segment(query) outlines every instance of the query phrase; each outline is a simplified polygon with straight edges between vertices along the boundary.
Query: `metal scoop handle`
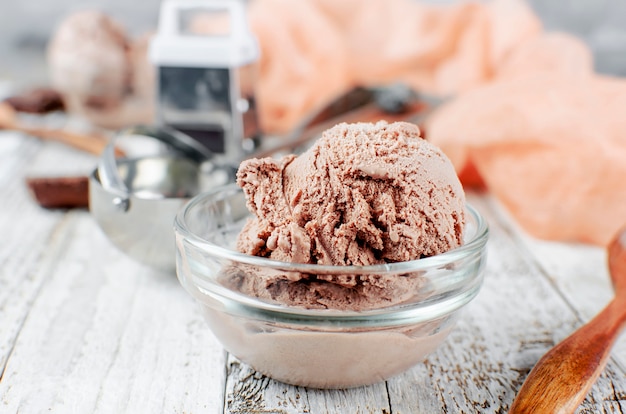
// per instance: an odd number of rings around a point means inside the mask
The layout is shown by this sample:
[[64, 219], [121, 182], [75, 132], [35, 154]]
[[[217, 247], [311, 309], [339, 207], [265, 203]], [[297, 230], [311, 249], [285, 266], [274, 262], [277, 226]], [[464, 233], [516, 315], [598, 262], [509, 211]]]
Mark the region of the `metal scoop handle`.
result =
[[130, 193], [125, 183], [119, 175], [115, 154], [115, 138], [120, 136], [129, 135], [138, 135], [150, 137], [164, 143], [183, 156], [198, 163], [202, 163], [211, 159], [213, 155], [208, 149], [187, 135], [181, 132], [168, 127], [160, 126], [137, 125], [120, 131], [115, 136], [104, 149], [99, 161], [97, 169], [100, 182], [103, 188], [107, 191], [115, 195], [113, 202], [116, 207], [123, 211], [127, 211], [130, 206]]

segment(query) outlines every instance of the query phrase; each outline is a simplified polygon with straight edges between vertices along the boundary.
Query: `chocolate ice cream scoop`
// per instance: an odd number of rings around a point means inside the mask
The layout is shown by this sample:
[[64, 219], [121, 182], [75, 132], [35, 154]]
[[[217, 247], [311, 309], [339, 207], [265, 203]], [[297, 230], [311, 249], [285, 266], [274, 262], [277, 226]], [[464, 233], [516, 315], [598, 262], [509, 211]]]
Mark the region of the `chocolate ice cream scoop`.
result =
[[248, 207], [257, 218], [250, 221], [240, 235], [237, 247], [243, 252], [291, 262], [342, 265], [365, 265], [412, 260], [441, 253], [461, 245], [464, 222], [464, 193], [452, 164], [438, 148], [421, 138], [418, 126], [402, 122], [392, 123], [380, 122], [375, 124], [340, 124], [326, 131], [310, 150], [298, 157], [291, 155], [278, 160], [270, 158], [248, 160], [241, 164], [238, 174], [238, 183], [246, 192]]
[[[326, 131], [314, 146], [300, 156], [290, 155], [278, 160], [270, 158], [254, 159], [242, 162], [236, 179], [246, 195], [247, 207], [255, 216], [246, 223], [237, 240], [237, 247], [241, 252], [284, 262], [341, 266], [347, 265], [360, 266], [408, 261], [443, 253], [462, 244], [465, 221], [465, 195], [452, 164], [438, 148], [421, 138], [418, 126], [403, 122], [392, 122], [340, 124]], [[384, 278], [366, 274], [343, 275], [325, 274], [300, 274], [291, 272], [257, 273], [235, 269], [230, 271], [226, 284], [234, 289], [250, 295], [288, 305], [356, 310], [389, 305], [411, 299], [422, 282], [417, 275], [390, 275]]]

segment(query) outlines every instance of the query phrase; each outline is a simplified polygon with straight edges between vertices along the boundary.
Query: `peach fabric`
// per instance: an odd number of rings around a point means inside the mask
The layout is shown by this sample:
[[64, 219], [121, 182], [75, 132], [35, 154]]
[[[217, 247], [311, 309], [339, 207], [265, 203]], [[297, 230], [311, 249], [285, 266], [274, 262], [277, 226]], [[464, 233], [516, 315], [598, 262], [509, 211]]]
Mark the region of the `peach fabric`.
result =
[[485, 4], [461, 2], [446, 6], [425, 4], [411, 0], [252, 0], [249, 11], [250, 24], [261, 45], [258, 92], [261, 121], [265, 131], [285, 132], [293, 128], [302, 117], [354, 86], [378, 85], [398, 81], [405, 82], [417, 90], [432, 94], [453, 95], [493, 79], [500, 66], [515, 49], [541, 33], [541, 23], [522, 0], [498, 0]]
[[626, 81], [597, 76], [558, 76], [552, 73], [537, 73], [511, 80], [499, 80], [462, 95], [438, 111], [428, 124], [429, 138], [450, 156], [459, 172], [471, 163], [492, 193], [503, 203], [522, 226], [532, 234], [542, 238], [593, 243], [605, 245], [626, 222], [626, 118], [623, 113], [626, 103]]
[[289, 130], [308, 112], [355, 85], [375, 85], [399, 81], [406, 82], [418, 91], [452, 98], [432, 116], [426, 126], [427, 137], [447, 152], [467, 186], [476, 183], [486, 186], [509, 210], [515, 219], [531, 234], [542, 238], [605, 244], [626, 221], [626, 118], [620, 113], [626, 106], [626, 81], [594, 75], [591, 53], [582, 42], [566, 34], [544, 32], [538, 19], [522, 0], [496, 0], [485, 3], [460, 2], [449, 6], [428, 5], [410, 0], [379, 1], [375, 0], [253, 0], [250, 11], [250, 21], [262, 47], [258, 96], [260, 100], [262, 122], [266, 129], [281, 132]]

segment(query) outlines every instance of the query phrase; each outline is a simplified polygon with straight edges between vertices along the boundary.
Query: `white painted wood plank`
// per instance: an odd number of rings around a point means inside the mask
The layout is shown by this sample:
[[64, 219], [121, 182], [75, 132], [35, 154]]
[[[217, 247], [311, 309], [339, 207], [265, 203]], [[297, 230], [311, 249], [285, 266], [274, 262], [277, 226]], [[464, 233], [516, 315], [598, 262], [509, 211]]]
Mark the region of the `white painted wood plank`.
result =
[[311, 413], [325, 413], [340, 414], [348, 412], [359, 414], [384, 414], [391, 413], [386, 385], [384, 382], [368, 386], [344, 390], [312, 390], [307, 393], [311, 408]]
[[46, 251], [46, 246], [64, 216], [62, 212], [51, 212], [43, 210], [33, 203], [23, 181], [24, 172], [40, 147], [37, 141], [25, 140], [17, 134], [4, 132], [0, 134], [0, 229], [2, 233], [0, 240], [0, 378], [19, 331], [34, 299], [44, 280], [38, 269], [46, 266], [50, 256]]
[[0, 378], [0, 412], [108, 412], [222, 413], [225, 376], [225, 355], [206, 327], [195, 304], [182, 289], [173, 275], [162, 275], [133, 262], [114, 249], [85, 210], [69, 212], [40, 209], [31, 199], [23, 179], [29, 175], [45, 175], [86, 174], [93, 168], [95, 157], [55, 144], [43, 144], [32, 138], [3, 132], [0, 147], [0, 224], [4, 235], [0, 242], [0, 369], [6, 368]]
[[[494, 213], [507, 229], [508, 227], [521, 248], [521, 253], [534, 261], [539, 270], [554, 284], [578, 317], [581, 324], [590, 320], [606, 306], [613, 297], [614, 293], [608, 270], [606, 249], [601, 246], [572, 243], [564, 243], [537, 239], [527, 234], [493, 198], [489, 198], [485, 201], [490, 205]], [[612, 358], [626, 371], [626, 336], [623, 335], [613, 346]]]
[[287, 414], [310, 413], [324, 413], [339, 414], [348, 412], [355, 413], [391, 413], [388, 400], [386, 386], [384, 382], [377, 384], [345, 390], [325, 390], [291, 386], [271, 379], [255, 371], [231, 355], [228, 361], [228, 377], [226, 386], [225, 413], [230, 414], [257, 413], [276, 413]]
[[195, 305], [179, 285], [174, 276], [159, 274], [131, 261], [111, 246], [86, 212], [74, 212], [68, 225], [65, 248], [53, 270], [47, 276], [47, 281], [34, 303], [9, 359], [0, 387], [0, 399], [6, 412], [138, 412], [197, 412], [220, 413], [223, 405], [224, 354], [206, 328]]
[[[425, 364], [389, 381], [389, 387], [393, 413], [432, 412], [443, 407], [448, 413], [475, 412], [493, 413], [505, 412], [528, 371], [529, 366], [536, 361], [538, 347], [553, 343], [559, 331], [576, 323], [574, 318], [547, 281], [522, 257], [517, 254], [517, 246], [497, 224], [483, 205], [477, 205], [489, 221], [491, 229], [488, 247], [488, 262], [485, 272], [485, 282], [477, 298], [464, 311], [458, 325], [444, 345], [428, 358]], [[425, 384], [431, 391], [418, 394], [405, 393], [405, 389], [412, 384]]]
[[[600, 305], [589, 299], [607, 294], [607, 286], [603, 284], [589, 283], [590, 278], [597, 277], [598, 273], [607, 275], [603, 250], [597, 247], [540, 241], [536, 246], [551, 246], [551, 250], [544, 250], [540, 247], [529, 249], [530, 238], [512, 221], [508, 221], [506, 212], [490, 197], [483, 197], [479, 201], [494, 222], [500, 223], [494, 229], [509, 234], [518, 251], [517, 256], [524, 259], [532, 270], [531, 274], [541, 276], [541, 291], [555, 291], [557, 295], [552, 302], [537, 296], [537, 305], [543, 307], [542, 314], [537, 314], [531, 326], [519, 326], [520, 343], [532, 344], [534, 356], [527, 352], [524, 361], [520, 360], [520, 364], [527, 364], [527, 372], [531, 369], [539, 358], [581, 325], [580, 310], [585, 309], [592, 312], [595, 306], [599, 311], [606, 303]], [[577, 412], [586, 413], [613, 412], [611, 407], [617, 407], [626, 403], [626, 369], [613, 357]], [[554, 278], [555, 273], [562, 278], [583, 275], [579, 284], [568, 284]], [[552, 340], [531, 342], [533, 335], [540, 334], [546, 328], [545, 334], [552, 333]], [[542, 259], [550, 258], [552, 274], [544, 268]], [[534, 287], [533, 283], [526, 283], [520, 292], [525, 292]], [[505, 255], [512, 264], [515, 254]], [[526, 295], [528, 299], [536, 300], [532, 296]], [[624, 335], [618, 342], [623, 344]], [[563, 324], [559, 326], [559, 320], [563, 320]], [[525, 380], [525, 374], [519, 380]], [[514, 391], [520, 388], [516, 386]]]
[[227, 362], [227, 380], [224, 412], [230, 414], [257, 413], [268, 413], [277, 411], [283, 414], [291, 414], [311, 412], [305, 388], [301, 387], [294, 387], [272, 380], [265, 376], [252, 370], [247, 364], [241, 362], [230, 355]]
[[43, 276], [47, 273], [42, 269], [49, 267], [58, 252], [52, 251], [47, 247], [50, 241], [54, 246], [61, 247], [50, 239], [58, 236], [58, 229], [63, 223], [65, 212], [46, 210], [39, 207], [32, 198], [25, 183], [25, 177], [31, 174], [62, 174], [71, 172], [77, 174], [87, 171], [94, 162], [93, 156], [56, 143], [44, 143], [30, 136], [10, 131], [0, 131], [0, 229], [2, 233], [0, 240], [0, 378], [19, 331], [37, 293], [45, 281]]
[[[597, 312], [612, 295], [602, 249], [539, 241], [527, 237], [490, 198], [469, 196], [488, 216], [492, 226], [485, 286], [476, 300], [464, 312], [458, 326], [445, 344], [424, 363], [385, 383], [349, 390], [315, 390], [285, 385], [257, 374], [231, 356], [229, 360], [206, 326], [200, 312], [172, 275], [162, 275], [136, 264], [112, 247], [86, 211], [59, 212], [42, 210], [31, 201], [22, 180], [28, 173], [86, 173], [95, 159], [70, 149], [0, 133], [0, 169], [0, 227], [5, 237], [0, 240], [0, 368], [7, 366], [0, 378], [0, 412], [112, 412], [219, 413], [299, 413], [324, 413], [505, 412], [529, 370], [544, 352]], [[592, 390], [578, 413], [626, 413], [626, 373], [619, 363], [626, 340], [622, 337], [606, 370]]]
[[[529, 370], [543, 353], [563, 338], [579, 324], [578, 317], [537, 264], [536, 260], [526, 254], [524, 248], [488, 202], [484, 203], [481, 197], [470, 196], [470, 200], [479, 206], [490, 222], [492, 230], [488, 250], [489, 256], [484, 287], [475, 301], [466, 308], [458, 325], [444, 345], [424, 363], [388, 381], [386, 389], [373, 394], [379, 397], [389, 392], [389, 407], [386, 401], [375, 407], [366, 398], [362, 389], [330, 391], [301, 389], [297, 391], [283, 384], [280, 393], [268, 390], [274, 382], [236, 363], [238, 370], [232, 370], [227, 388], [227, 412], [305, 412], [315, 413], [332, 412], [371, 412], [411, 413], [422, 412], [471, 413], [495, 413], [506, 412]], [[580, 412], [602, 412], [623, 403], [624, 391], [624, 371], [611, 363], [581, 408]], [[296, 394], [303, 402], [302, 393], [307, 396], [309, 404], [289, 405]], [[242, 392], [237, 388], [246, 383], [245, 389], [252, 392]], [[282, 397], [272, 399], [276, 394]]]

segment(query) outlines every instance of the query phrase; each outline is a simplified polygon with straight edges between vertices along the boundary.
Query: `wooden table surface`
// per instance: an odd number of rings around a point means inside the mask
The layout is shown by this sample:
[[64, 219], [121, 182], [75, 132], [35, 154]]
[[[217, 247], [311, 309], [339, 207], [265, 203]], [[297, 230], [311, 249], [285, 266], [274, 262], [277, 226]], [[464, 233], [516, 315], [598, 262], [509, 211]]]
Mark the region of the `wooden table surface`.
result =
[[[86, 210], [53, 211], [40, 208], [29, 195], [23, 179], [28, 175], [86, 174], [95, 166], [96, 158], [59, 145], [10, 132], [0, 132], [0, 367], [0, 413], [344, 413], [505, 413], [532, 366], [546, 351], [595, 314], [611, 299], [612, 291], [605, 263], [605, 252], [602, 248], [540, 241], [526, 236], [489, 194], [469, 194], [469, 200], [487, 217], [491, 230], [484, 286], [477, 298], [464, 310], [459, 324], [444, 344], [422, 364], [381, 384], [349, 390], [316, 390], [289, 386], [259, 375], [221, 349], [202, 319], [199, 309], [171, 274], [158, 273], [133, 262], [112, 246]], [[580, 408], [581, 413], [626, 413], [626, 336], [616, 343], [607, 367]]]

